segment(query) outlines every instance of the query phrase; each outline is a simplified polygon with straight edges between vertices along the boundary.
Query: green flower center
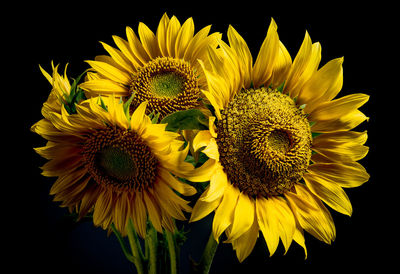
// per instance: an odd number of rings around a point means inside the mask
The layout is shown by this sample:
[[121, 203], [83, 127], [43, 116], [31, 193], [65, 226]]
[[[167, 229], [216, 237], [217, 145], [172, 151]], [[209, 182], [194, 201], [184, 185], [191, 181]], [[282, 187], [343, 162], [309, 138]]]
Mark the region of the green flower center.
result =
[[262, 196], [266, 197], [280, 195], [291, 189], [295, 183], [301, 179], [309, 164], [311, 153], [312, 138], [309, 123], [303, 111], [299, 109], [291, 98], [277, 91], [263, 88], [255, 90], [241, 90], [221, 113], [222, 119], [217, 122], [217, 131], [218, 135], [216, 139], [220, 156], [220, 161], [231, 183], [237, 187], [243, 192], [253, 197]]
[[98, 163], [99, 167], [103, 168], [105, 173], [119, 180], [125, 180], [134, 177], [138, 176], [138, 171], [135, 162], [130, 154], [124, 151], [117, 147], [106, 147], [98, 153]]
[[150, 84], [150, 88], [151, 92], [157, 96], [164, 97], [162, 96], [170, 97], [174, 97], [180, 93], [184, 90], [184, 81], [181, 76], [174, 72], [169, 72], [165, 73], [156, 75], [151, 79]]
[[177, 111], [192, 109], [196, 107], [201, 94], [198, 81], [198, 75], [193, 67], [187, 62], [181, 59], [177, 59], [169, 57], [160, 57], [150, 61], [142, 67], [138, 69], [138, 71], [134, 76], [130, 86], [130, 92], [135, 94], [132, 102], [133, 110], [137, 107], [144, 101], [148, 101], [148, 105], [147, 109], [148, 113], [154, 112], [159, 113], [161, 119], [167, 115]]
[[134, 132], [119, 128], [107, 127], [106, 128], [96, 131], [87, 137], [83, 147], [83, 157], [86, 167], [94, 180], [99, 184], [112, 187], [117, 191], [122, 191], [125, 189], [143, 190], [153, 186], [156, 179], [158, 167], [158, 161], [148, 145]]

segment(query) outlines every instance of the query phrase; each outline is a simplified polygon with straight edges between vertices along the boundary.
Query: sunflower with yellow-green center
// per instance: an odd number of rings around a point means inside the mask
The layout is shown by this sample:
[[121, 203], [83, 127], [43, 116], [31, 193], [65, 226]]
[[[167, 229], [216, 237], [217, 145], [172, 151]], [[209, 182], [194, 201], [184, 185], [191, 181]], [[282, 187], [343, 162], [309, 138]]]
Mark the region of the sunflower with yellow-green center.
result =
[[191, 221], [196, 221], [215, 211], [212, 227], [213, 238], [218, 242], [223, 231], [236, 251], [239, 261], [243, 261], [251, 252], [261, 231], [267, 244], [270, 255], [275, 253], [280, 240], [287, 251], [293, 240], [302, 246], [307, 254], [303, 229], [323, 242], [330, 243], [337, 237], [332, 217], [326, 205], [339, 212], [348, 215], [352, 215], [352, 206], [343, 188], [356, 187], [368, 181], [369, 176], [363, 166], [357, 162], [367, 154], [369, 148], [363, 145], [367, 139], [367, 132], [359, 132], [351, 130], [368, 119], [358, 108], [368, 101], [369, 96], [364, 94], [353, 94], [335, 99], [343, 85], [342, 57], [332, 60], [320, 68], [321, 48], [319, 43], [313, 43], [307, 32], [294, 62], [285, 47], [279, 40], [276, 23], [272, 20], [255, 62], [245, 41], [231, 25], [227, 31], [229, 45], [221, 41], [218, 49], [210, 48], [208, 54], [211, 67], [203, 66], [209, 89], [203, 92], [215, 110], [215, 117], [210, 117], [209, 130], [200, 131], [193, 140], [194, 150], [201, 149], [210, 159], [209, 167], [214, 169], [210, 178], [210, 185], [199, 199], [193, 209]]
[[133, 109], [139, 106], [143, 101], [148, 101], [147, 113], [159, 113], [161, 118], [176, 111], [202, 107], [199, 103], [202, 96], [201, 89], [207, 89], [207, 82], [197, 59], [204, 60], [204, 65], [208, 67], [207, 54], [207, 47], [217, 47], [217, 40], [221, 38], [221, 33], [210, 33], [210, 26], [205, 27], [196, 33], [194, 31], [194, 23], [192, 18], [187, 19], [182, 25], [174, 15], [171, 19], [165, 13], [161, 18], [155, 35], [145, 24], [140, 23], [138, 27], [138, 38], [130, 26], [126, 28], [127, 41], [117, 36], [113, 36], [114, 41], [118, 48], [114, 48], [102, 42], [102, 44], [109, 55], [97, 56], [94, 61], [87, 61], [94, 71], [89, 73], [85, 82], [80, 85], [81, 88], [93, 95], [106, 95], [113, 94], [127, 98], [134, 94], [134, 98], [131, 102]]
[[[59, 111], [46, 111], [45, 118], [33, 125], [32, 130], [47, 140], [46, 146], [35, 149], [37, 153], [49, 161], [42, 167], [44, 177], [58, 177], [50, 191], [56, 201], [61, 202], [61, 206], [77, 212], [79, 219], [92, 212], [93, 216], [93, 223], [107, 230], [112, 223], [124, 236], [127, 232], [127, 225], [130, 219], [139, 235], [145, 237], [147, 220], [149, 220], [157, 231], [162, 232], [163, 228], [173, 232], [175, 228], [174, 219], [185, 220], [185, 212], [190, 212], [191, 208], [186, 201], [176, 193], [188, 196], [196, 193], [195, 188], [177, 179], [195, 171], [193, 165], [185, 162], [189, 147], [183, 148], [184, 142], [178, 139], [180, 135], [165, 130], [166, 124], [154, 124], [145, 113], [148, 103], [144, 102], [130, 115], [129, 106], [111, 96], [106, 98], [92, 98], [75, 105], [77, 113], [69, 114], [63, 105]], [[196, 172], [199, 180], [207, 180], [209, 170], [204, 170], [203, 174]]]

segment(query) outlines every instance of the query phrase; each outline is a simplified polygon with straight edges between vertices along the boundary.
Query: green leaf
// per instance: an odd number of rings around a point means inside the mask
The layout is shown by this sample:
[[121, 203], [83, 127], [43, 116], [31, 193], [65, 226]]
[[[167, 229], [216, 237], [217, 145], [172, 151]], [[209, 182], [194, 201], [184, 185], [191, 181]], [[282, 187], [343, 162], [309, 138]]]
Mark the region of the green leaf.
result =
[[185, 110], [176, 112], [166, 116], [162, 119], [160, 123], [168, 123], [166, 130], [176, 132], [179, 130], [203, 130], [208, 129], [208, 120], [204, 114], [200, 110], [196, 109]]

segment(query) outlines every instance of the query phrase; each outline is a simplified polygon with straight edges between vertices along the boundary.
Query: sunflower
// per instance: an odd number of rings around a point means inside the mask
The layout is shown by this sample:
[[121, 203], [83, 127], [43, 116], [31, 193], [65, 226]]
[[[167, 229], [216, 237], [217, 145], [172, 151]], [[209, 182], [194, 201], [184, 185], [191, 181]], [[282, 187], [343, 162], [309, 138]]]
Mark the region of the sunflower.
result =
[[[110, 56], [97, 56], [94, 61], [86, 61], [96, 73], [88, 73], [87, 81], [81, 84], [81, 88], [94, 95], [103, 95], [114, 94], [128, 98], [135, 93], [132, 104], [134, 110], [142, 101], [148, 101], [148, 113], [154, 112], [159, 113], [161, 118], [176, 111], [200, 107], [201, 89], [205, 89], [207, 82], [197, 60], [206, 59], [208, 46], [216, 48], [217, 40], [221, 38], [221, 33], [209, 33], [211, 26], [205, 27], [194, 35], [194, 23], [192, 18], [187, 19], [182, 25], [174, 15], [171, 19], [165, 13], [161, 18], [155, 35], [145, 24], [140, 23], [138, 29], [139, 39], [130, 27], [126, 28], [127, 41], [117, 36], [112, 37], [118, 49], [112, 47], [104, 43], [101, 43]], [[208, 66], [208, 61], [204, 60], [205, 66]]]
[[369, 176], [363, 166], [357, 162], [367, 154], [369, 148], [363, 145], [367, 139], [367, 132], [351, 131], [368, 118], [358, 109], [370, 98], [364, 94], [353, 94], [334, 99], [341, 89], [343, 81], [342, 58], [331, 60], [320, 68], [321, 48], [319, 43], [313, 43], [307, 32], [294, 62], [279, 39], [273, 18], [254, 64], [248, 45], [231, 25], [227, 33], [229, 45], [221, 41], [218, 50], [209, 49], [210, 69], [203, 65], [208, 84], [208, 91], [202, 91], [215, 109], [215, 117], [211, 117], [209, 130], [200, 131], [193, 140], [194, 150], [202, 150], [213, 162], [213, 172], [210, 177], [210, 184], [194, 206], [190, 222], [197, 221], [215, 210], [212, 227], [212, 235], [217, 242], [224, 231], [241, 262], [251, 253], [261, 230], [271, 257], [282, 240], [286, 253], [293, 240], [303, 247], [307, 257], [304, 230], [325, 243], [330, 243], [337, 237], [332, 217], [326, 205], [339, 212], [351, 216], [352, 206], [343, 188], [357, 187], [369, 180]]
[[[35, 149], [38, 154], [49, 160], [42, 168], [44, 176], [57, 177], [49, 193], [54, 196], [54, 200], [61, 202], [61, 206], [77, 212], [79, 219], [89, 213], [93, 213], [93, 223], [107, 230], [112, 223], [125, 236], [127, 232], [127, 222], [131, 219], [136, 230], [141, 237], [145, 236], [147, 219], [149, 219], [156, 230], [162, 233], [162, 227], [174, 232], [175, 226], [174, 219], [185, 220], [184, 211], [191, 212], [187, 201], [176, 194], [191, 195], [197, 193], [193, 187], [180, 181], [176, 176], [182, 176], [193, 171], [193, 165], [184, 162], [189, 148], [181, 149], [184, 142], [177, 139], [179, 134], [165, 131], [166, 124], [154, 124], [145, 113], [147, 102], [143, 102], [133, 113], [129, 115], [129, 106], [112, 96], [105, 98], [91, 98], [76, 105], [76, 114], [69, 114], [63, 106], [60, 113], [54, 111], [46, 113], [46, 117], [32, 126], [32, 130], [48, 140], [46, 146]], [[206, 169], [205, 174], [199, 178], [209, 176]]]
[[58, 72], [59, 65], [55, 66], [53, 62], [51, 62], [52, 69], [53, 71], [51, 75], [47, 72], [40, 66], [39, 67], [41, 71], [44, 76], [52, 86], [52, 89], [46, 102], [43, 104], [42, 113], [45, 114], [50, 111], [60, 113], [61, 111], [62, 103], [66, 101], [64, 101], [65, 96], [69, 95], [71, 89], [71, 85], [67, 76], [67, 64], [64, 70], [64, 75], [60, 75]]

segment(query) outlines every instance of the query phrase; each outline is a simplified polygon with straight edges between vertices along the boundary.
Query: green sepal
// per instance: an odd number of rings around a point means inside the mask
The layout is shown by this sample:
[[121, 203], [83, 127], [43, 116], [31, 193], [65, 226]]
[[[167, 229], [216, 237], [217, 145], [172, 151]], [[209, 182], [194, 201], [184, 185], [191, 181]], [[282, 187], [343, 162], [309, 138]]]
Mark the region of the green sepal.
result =
[[276, 90], [282, 93], [286, 82], [285, 80], [281, 85], [276, 88]]
[[87, 71], [85, 70], [84, 72], [75, 79], [71, 85], [71, 88], [69, 94], [65, 92], [64, 93], [64, 97], [62, 101], [62, 103], [69, 114], [73, 114], [77, 113], [76, 110], [75, 104], [79, 104], [82, 101], [87, 99], [84, 92], [81, 88], [77, 87], [80, 81], [83, 76]]
[[135, 92], [133, 92], [131, 96], [123, 105], [123, 109], [126, 116], [127, 117], [129, 118], [130, 114], [130, 106], [132, 102], [135, 95]]
[[324, 134], [322, 133], [314, 132], [310, 133], [312, 134], [312, 137], [313, 139], [319, 136], [320, 135]]
[[178, 111], [166, 116], [162, 119], [160, 123], [168, 123], [166, 130], [176, 132], [179, 130], [204, 130], [208, 129], [208, 119], [200, 110], [196, 109], [190, 109], [188, 110]]
[[99, 96], [100, 105], [104, 110], [108, 111], [108, 109], [101, 96]]

